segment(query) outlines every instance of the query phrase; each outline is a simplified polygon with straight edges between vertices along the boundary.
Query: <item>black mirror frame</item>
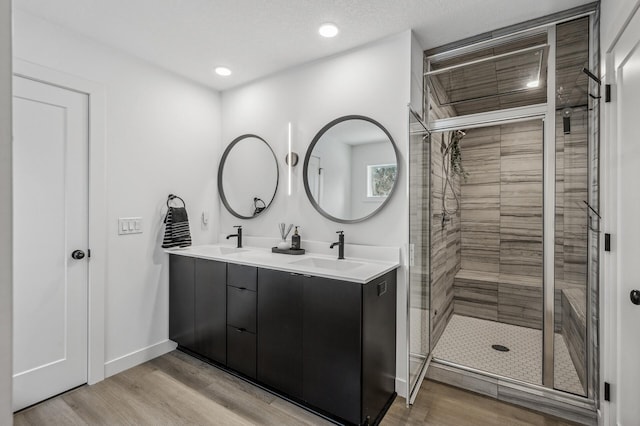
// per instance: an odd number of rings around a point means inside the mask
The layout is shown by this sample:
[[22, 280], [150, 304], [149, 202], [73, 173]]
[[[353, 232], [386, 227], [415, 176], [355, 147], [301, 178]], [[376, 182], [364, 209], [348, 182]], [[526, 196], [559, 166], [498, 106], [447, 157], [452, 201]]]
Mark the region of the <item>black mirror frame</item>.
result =
[[[325, 125], [314, 137], [306, 152], [303, 169], [303, 176], [304, 186], [307, 197], [315, 209], [323, 216], [335, 222], [347, 224], [362, 222], [372, 217], [381, 211], [390, 201], [396, 191], [397, 183], [401, 174], [401, 167], [400, 154], [394, 140], [388, 130], [377, 121], [368, 117], [359, 115], [348, 115], [337, 118]], [[396, 180], [390, 194], [387, 197], [373, 212], [361, 218], [353, 219], [343, 219], [335, 217], [328, 213], [320, 207], [312, 195], [309, 185], [308, 178], [308, 166], [313, 149], [324, 133], [337, 124], [346, 121], [355, 119], [366, 121], [375, 125], [385, 133], [392, 145], [396, 158], [396, 163], [397, 171]]]
[[[231, 142], [225, 150], [219, 163], [218, 176], [218, 189], [221, 200], [226, 209], [234, 216], [241, 219], [253, 219], [263, 214], [271, 205], [276, 196], [279, 184], [279, 177], [280, 173], [277, 158], [271, 146], [262, 138], [253, 134], [245, 134], [238, 137]], [[258, 214], [253, 216], [243, 216], [236, 212], [229, 204], [224, 192], [222, 180], [223, 173], [225, 162], [230, 152], [234, 146], [242, 140], [250, 137], [262, 140], [272, 153], [276, 166], [276, 184], [272, 198], [266, 203], [266, 207]]]

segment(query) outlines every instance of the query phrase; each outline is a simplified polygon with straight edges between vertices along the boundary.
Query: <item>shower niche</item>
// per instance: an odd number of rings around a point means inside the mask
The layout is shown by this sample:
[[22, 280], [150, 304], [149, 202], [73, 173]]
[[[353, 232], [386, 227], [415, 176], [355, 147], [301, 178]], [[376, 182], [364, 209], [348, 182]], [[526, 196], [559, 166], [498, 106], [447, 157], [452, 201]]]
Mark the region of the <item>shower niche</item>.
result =
[[[598, 135], [599, 85], [582, 70], [597, 70], [597, 11], [591, 10], [571, 19], [564, 18], [513, 33], [425, 52], [425, 118], [429, 132], [423, 174], [410, 172], [410, 188], [429, 180], [422, 203], [429, 207], [417, 212], [410, 206], [410, 241], [423, 223], [429, 250], [420, 251], [422, 275], [410, 267], [410, 288], [418, 288], [417, 277], [428, 287], [428, 346], [432, 360], [426, 376], [456, 385], [481, 380], [467, 388], [496, 397], [517, 392], [521, 404], [540, 410], [542, 399], [566, 411], [569, 418], [591, 424], [595, 418], [598, 384], [597, 369], [598, 241]], [[419, 152], [412, 145], [410, 153]]]

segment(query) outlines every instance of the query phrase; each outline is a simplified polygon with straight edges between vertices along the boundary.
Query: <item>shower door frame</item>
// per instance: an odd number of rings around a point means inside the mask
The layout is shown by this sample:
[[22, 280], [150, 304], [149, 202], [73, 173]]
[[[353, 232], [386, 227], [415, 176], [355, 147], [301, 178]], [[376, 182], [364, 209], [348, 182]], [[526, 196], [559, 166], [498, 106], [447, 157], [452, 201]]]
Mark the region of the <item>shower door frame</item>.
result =
[[[554, 261], [555, 251], [555, 171], [555, 103], [552, 109], [547, 103], [457, 117], [442, 119], [430, 123], [430, 133], [473, 129], [511, 124], [528, 121], [542, 121], [543, 129], [543, 168], [542, 172], [543, 200], [543, 293], [542, 297], [543, 309], [542, 332], [543, 337], [542, 358], [542, 386], [553, 390], [554, 370], [554, 322], [555, 308], [554, 303], [555, 265]], [[485, 372], [443, 360], [437, 359], [438, 362], [483, 374], [491, 375], [523, 385], [530, 385], [530, 383], [492, 373]]]
[[[573, 20], [588, 16], [590, 20], [589, 47], [589, 67], [594, 70], [593, 53], [596, 48], [593, 36], [593, 22], [598, 20], [597, 8], [576, 14], [570, 14], [534, 24], [527, 28], [519, 27], [510, 32], [505, 31], [499, 36], [473, 43], [455, 46], [427, 57], [425, 67], [425, 81], [430, 69], [430, 60], [453, 57], [507, 40], [547, 32], [547, 43], [549, 47], [547, 69], [547, 103], [433, 120], [428, 122], [428, 129], [430, 133], [491, 126], [538, 119], [543, 119], [543, 310], [542, 385], [533, 384], [456, 364], [452, 362], [434, 359], [439, 364], [459, 370], [492, 377], [500, 380], [500, 384], [520, 390], [527, 389], [545, 397], [561, 403], [567, 403], [577, 408], [592, 411], [597, 408], [598, 371], [592, 371], [593, 358], [597, 356], [597, 348], [589, 344], [587, 348], [588, 370], [587, 380], [590, 384], [586, 396], [573, 394], [554, 388], [554, 334], [555, 308], [554, 303], [555, 275], [556, 145], [556, 25]], [[592, 288], [598, 288], [598, 283], [591, 283], [591, 246], [587, 254], [587, 308], [588, 318], [592, 318]], [[425, 82], [426, 93], [424, 103], [424, 110], [429, 112], [430, 86]], [[597, 332], [597, 324], [590, 320], [587, 324], [587, 335]], [[592, 146], [592, 132], [589, 130], [589, 146]], [[589, 197], [591, 197], [591, 176], [589, 175]], [[589, 148], [588, 157], [590, 164], [593, 152]], [[589, 117], [589, 126], [593, 125], [593, 118]], [[593, 229], [588, 227], [588, 238]], [[595, 147], [599, 145], [596, 140]]]
[[[415, 383], [412, 383], [411, 376], [411, 359], [412, 355], [411, 348], [411, 269], [413, 266], [415, 253], [413, 245], [411, 242], [411, 226], [409, 226], [409, 266], [407, 275], [406, 296], [406, 347], [407, 361], [406, 365], [407, 377], [406, 406], [408, 407], [413, 404], [423, 381], [432, 358], [431, 335], [431, 322], [430, 318], [431, 306], [431, 292], [429, 280], [427, 280], [428, 293], [428, 309], [427, 340], [428, 348], [426, 356], [418, 355], [423, 361], [419, 372], [417, 373]], [[411, 140], [412, 131], [411, 127], [412, 117], [418, 122], [429, 139], [428, 154], [428, 160], [430, 165], [431, 161], [431, 133], [420, 115], [413, 110], [410, 103], [408, 106], [408, 126], [409, 144]], [[428, 267], [430, 270], [431, 258], [431, 239], [429, 236], [429, 243], [427, 247], [422, 248], [427, 251]], [[410, 160], [408, 166], [407, 193], [411, 182], [411, 163]], [[429, 165], [427, 186], [430, 188], [431, 182], [431, 167]], [[426, 227], [430, 230], [431, 224], [431, 213], [429, 209], [428, 219]]]

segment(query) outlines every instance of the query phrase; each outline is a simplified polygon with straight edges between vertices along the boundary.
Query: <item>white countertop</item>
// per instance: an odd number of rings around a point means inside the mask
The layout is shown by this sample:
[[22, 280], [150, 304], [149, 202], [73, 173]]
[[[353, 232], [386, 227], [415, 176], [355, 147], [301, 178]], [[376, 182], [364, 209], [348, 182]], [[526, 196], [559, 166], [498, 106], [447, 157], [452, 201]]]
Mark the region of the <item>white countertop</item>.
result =
[[[193, 246], [186, 248], [180, 248], [166, 249], [165, 252], [170, 254], [207, 259], [270, 269], [347, 281], [363, 284], [399, 267], [399, 258], [393, 255], [394, 248], [382, 248], [392, 253], [389, 260], [367, 259], [352, 257], [338, 261], [336, 256], [314, 253], [307, 253], [303, 255], [292, 255], [272, 253], [270, 248], [260, 247], [245, 247], [236, 250], [233, 246], [216, 244], [210, 245]], [[395, 249], [399, 254], [399, 249]]]

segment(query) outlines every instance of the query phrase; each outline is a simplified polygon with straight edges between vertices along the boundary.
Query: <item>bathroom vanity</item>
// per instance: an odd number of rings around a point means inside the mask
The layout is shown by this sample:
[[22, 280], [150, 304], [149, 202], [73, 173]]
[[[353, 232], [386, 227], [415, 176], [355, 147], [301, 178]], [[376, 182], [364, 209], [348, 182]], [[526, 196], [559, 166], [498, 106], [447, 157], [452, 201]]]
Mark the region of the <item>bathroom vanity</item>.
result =
[[178, 348], [225, 368], [314, 411], [339, 421], [351, 424], [373, 424], [380, 420], [395, 396], [396, 306], [396, 262], [373, 262], [359, 259], [339, 260], [320, 255], [291, 256], [270, 253], [263, 249], [237, 249], [219, 246], [203, 246], [170, 252], [170, 338], [178, 343]]

